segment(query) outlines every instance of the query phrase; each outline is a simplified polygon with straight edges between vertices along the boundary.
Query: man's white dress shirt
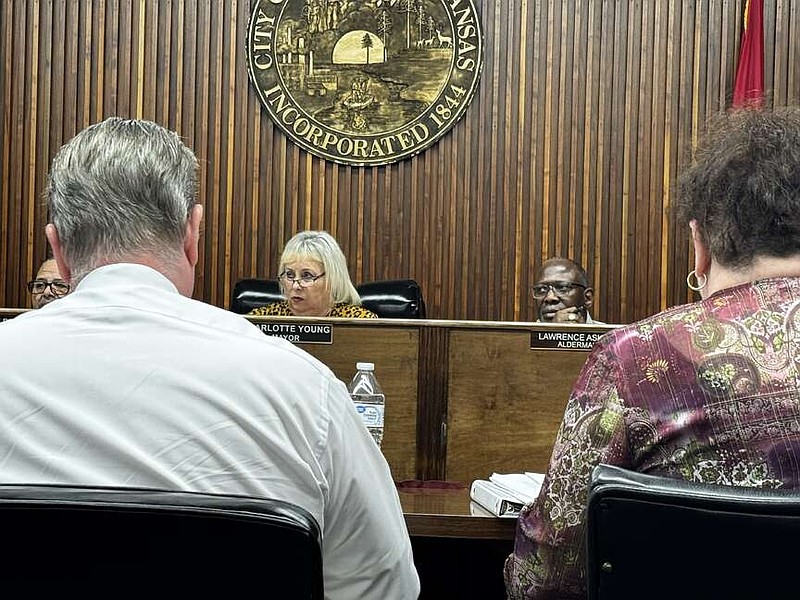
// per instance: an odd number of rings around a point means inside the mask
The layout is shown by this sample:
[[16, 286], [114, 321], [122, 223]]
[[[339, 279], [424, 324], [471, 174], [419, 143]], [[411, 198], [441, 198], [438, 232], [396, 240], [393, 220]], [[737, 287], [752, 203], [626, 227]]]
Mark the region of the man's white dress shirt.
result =
[[155, 270], [140, 265], [118, 264], [99, 268], [86, 276], [69, 296], [0, 324], [0, 481], [8, 483], [53, 483], [126, 486], [251, 495], [289, 501], [307, 509], [317, 520], [323, 533], [323, 560], [326, 598], [344, 600], [417, 598], [419, 582], [398, 496], [385, 459], [360, 421], [344, 384], [323, 364], [285, 340], [266, 336], [239, 315], [184, 297], [169, 280]]

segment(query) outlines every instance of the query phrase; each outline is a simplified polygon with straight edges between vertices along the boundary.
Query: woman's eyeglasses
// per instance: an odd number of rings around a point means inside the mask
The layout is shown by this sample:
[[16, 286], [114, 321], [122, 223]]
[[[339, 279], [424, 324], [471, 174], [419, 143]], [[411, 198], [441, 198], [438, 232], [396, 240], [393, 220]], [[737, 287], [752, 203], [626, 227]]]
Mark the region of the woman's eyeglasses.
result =
[[575, 288], [578, 287], [584, 289], [588, 287], [579, 283], [567, 282], [553, 282], [555, 283], [538, 284], [531, 287], [533, 297], [537, 300], [541, 300], [545, 298], [551, 289], [560, 299], [566, 296]]
[[71, 288], [69, 284], [60, 279], [49, 281], [45, 279], [35, 279], [27, 283], [27, 288], [31, 294], [44, 294], [48, 287], [49, 287], [53, 296], [59, 298], [68, 294]]
[[310, 273], [305, 273], [299, 277], [297, 277], [295, 272], [287, 270], [279, 275], [279, 279], [281, 280], [289, 287], [296, 283], [303, 288], [311, 287], [317, 280], [325, 275], [324, 272], [318, 275], [314, 275]]

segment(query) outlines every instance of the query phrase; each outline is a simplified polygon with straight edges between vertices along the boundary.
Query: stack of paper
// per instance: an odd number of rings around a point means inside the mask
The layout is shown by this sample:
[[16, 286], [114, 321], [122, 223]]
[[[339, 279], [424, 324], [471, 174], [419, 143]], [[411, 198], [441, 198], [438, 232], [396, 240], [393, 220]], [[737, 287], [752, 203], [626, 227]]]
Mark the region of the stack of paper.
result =
[[470, 498], [497, 516], [504, 517], [517, 517], [523, 506], [531, 502], [537, 497], [544, 478], [543, 474], [525, 472], [517, 474], [492, 474], [488, 480], [475, 480], [472, 484], [470, 491]]

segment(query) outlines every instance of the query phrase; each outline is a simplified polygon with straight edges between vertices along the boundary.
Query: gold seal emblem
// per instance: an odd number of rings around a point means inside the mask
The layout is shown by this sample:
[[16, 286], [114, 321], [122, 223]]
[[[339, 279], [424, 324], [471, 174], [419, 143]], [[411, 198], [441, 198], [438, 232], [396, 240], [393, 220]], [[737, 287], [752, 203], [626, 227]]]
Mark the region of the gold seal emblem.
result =
[[382, 165], [413, 156], [439, 140], [463, 114], [475, 93], [483, 62], [483, 35], [473, 0], [255, 0], [248, 27], [247, 54], [249, 76], [261, 101], [275, 123], [300, 146], [319, 157], [350, 165]]

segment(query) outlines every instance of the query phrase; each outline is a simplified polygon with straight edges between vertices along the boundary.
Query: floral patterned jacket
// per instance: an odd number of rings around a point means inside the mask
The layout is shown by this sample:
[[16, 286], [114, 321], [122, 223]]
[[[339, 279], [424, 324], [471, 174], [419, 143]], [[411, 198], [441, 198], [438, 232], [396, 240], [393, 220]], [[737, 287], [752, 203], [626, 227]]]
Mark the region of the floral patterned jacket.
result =
[[523, 509], [518, 521], [514, 553], [507, 559], [504, 572], [509, 598], [585, 598], [585, 507], [589, 477], [594, 466], [602, 462], [652, 474], [718, 484], [770, 488], [800, 488], [800, 278], [774, 278], [722, 290], [700, 302], [679, 306], [604, 335], [595, 345], [570, 395], [541, 492], [537, 500]]

